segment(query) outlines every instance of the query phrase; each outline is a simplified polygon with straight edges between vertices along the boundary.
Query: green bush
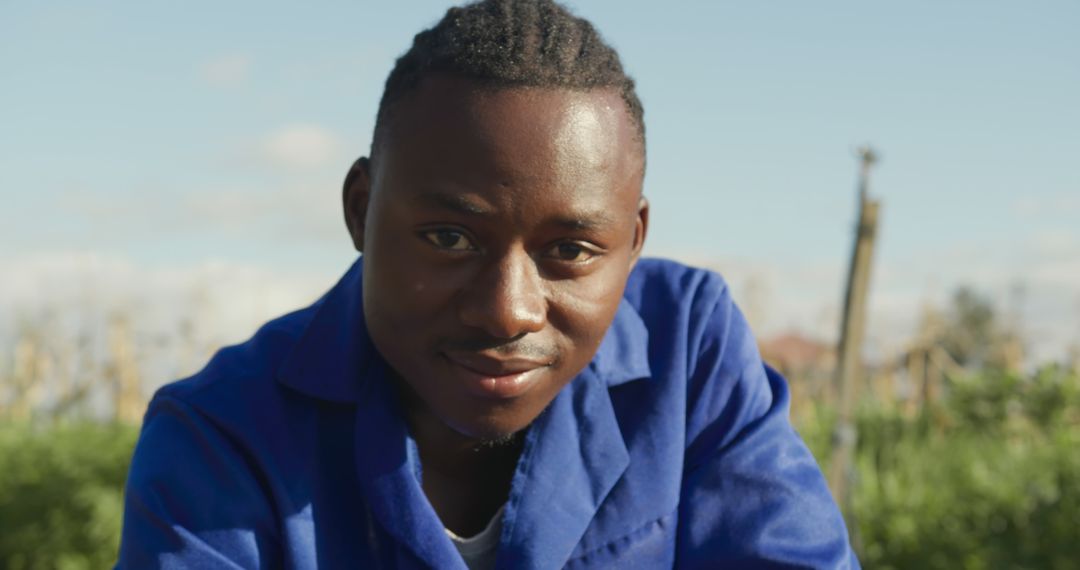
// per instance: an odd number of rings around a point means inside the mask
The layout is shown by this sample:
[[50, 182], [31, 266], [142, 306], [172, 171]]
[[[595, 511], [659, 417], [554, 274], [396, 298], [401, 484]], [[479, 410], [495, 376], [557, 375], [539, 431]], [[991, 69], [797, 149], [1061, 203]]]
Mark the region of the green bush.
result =
[[137, 428], [125, 425], [82, 422], [39, 427], [23, 424], [0, 424], [0, 567], [12, 570], [33, 569], [66, 570], [107, 568], [115, 562], [122, 520], [122, 490], [131, 455], [137, 436]]
[[[1057, 569], [1075, 568], [1080, 555], [1080, 379], [1056, 368], [1047, 368], [1029, 377], [991, 371], [952, 381], [945, 401], [911, 418], [876, 405], [860, 409], [857, 421], [859, 438], [855, 456], [858, 478], [852, 506], [864, 565], [869, 568]], [[824, 411], [802, 426], [808, 442], [821, 460], [828, 457], [827, 432], [831, 419]]]
[[[1074, 568], [1080, 551], [1080, 378], [1053, 367], [1029, 376], [990, 371], [950, 381], [944, 401], [911, 417], [884, 406], [866, 405], [858, 413], [857, 482], [852, 508], [864, 567], [879, 569], [1043, 569]], [[15, 570], [106, 568], [115, 560], [122, 520], [122, 488], [138, 429], [119, 424], [63, 423], [45, 426], [0, 423], [0, 568]], [[799, 427], [817, 457], [827, 460], [833, 414], [818, 408]]]

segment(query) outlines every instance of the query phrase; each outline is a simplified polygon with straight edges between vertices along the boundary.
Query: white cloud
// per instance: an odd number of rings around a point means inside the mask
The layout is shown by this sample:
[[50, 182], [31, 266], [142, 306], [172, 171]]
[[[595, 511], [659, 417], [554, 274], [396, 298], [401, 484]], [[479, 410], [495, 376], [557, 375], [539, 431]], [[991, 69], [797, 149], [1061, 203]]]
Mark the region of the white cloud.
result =
[[226, 187], [185, 195], [182, 208], [204, 225], [232, 238], [270, 240], [285, 242], [314, 241], [343, 245], [348, 242], [341, 212], [340, 197], [341, 179], [318, 173], [295, 180], [284, 177], [275, 181], [276, 185], [263, 188], [253, 187]]
[[298, 274], [258, 266], [216, 261], [160, 266], [138, 264], [124, 256], [90, 251], [82, 252], [64, 251], [29, 255], [0, 261], [0, 323], [0, 349], [7, 351], [15, 338], [33, 329], [59, 352], [79, 350], [102, 359], [107, 355], [109, 321], [120, 315], [129, 321], [148, 389], [198, 369], [216, 348], [248, 339], [260, 324], [274, 317], [310, 304], [334, 283], [335, 275]]
[[[1071, 346], [1080, 343], [1080, 236], [1074, 230], [1048, 228], [1025, 239], [1018, 239], [1016, 249], [1005, 252], [988, 250], [983, 243], [960, 244], [903, 257], [889, 257], [886, 251], [878, 252], [872, 272], [865, 348], [869, 353], [885, 356], [903, 349], [917, 331], [925, 308], [947, 308], [953, 292], [960, 286], [970, 286], [992, 299], [1002, 319], [1007, 321], [1015, 314], [1032, 364], [1063, 358]], [[699, 257], [681, 258], [686, 262], [719, 270], [730, 284], [736, 302], [742, 307], [759, 338], [794, 330], [832, 342], [837, 338], [847, 269], [846, 261], [781, 263], [764, 259], [730, 258], [705, 258]]]
[[699, 255], [682, 255], [672, 252], [662, 252], [661, 255], [674, 257], [686, 263], [715, 270], [723, 276], [731, 289], [733, 296], [757, 335], [765, 337], [793, 330], [827, 339], [835, 336], [838, 325], [843, 269], [840, 262], [807, 262], [785, 264], [763, 259], [730, 256], [722, 257], [711, 257]]
[[1032, 254], [1042, 257], [1071, 257], [1075, 259], [1076, 252], [1080, 252], [1080, 229], [1076, 228], [1050, 227], [1044, 227], [1035, 232], [1026, 240], [1025, 247]]
[[317, 276], [306, 277], [255, 265], [212, 260], [194, 263], [153, 266], [135, 263], [126, 256], [89, 251], [58, 251], [32, 254], [0, 261], [0, 272], [6, 276], [0, 283], [0, 308], [4, 314], [32, 316], [37, 313], [60, 308], [84, 310], [103, 313], [137, 307], [151, 316], [176, 317], [193, 312], [192, 304], [204, 304], [207, 309], [206, 322], [198, 326], [214, 331], [213, 335], [237, 337], [268, 316], [296, 308], [313, 300], [315, 295], [332, 284]]
[[252, 61], [248, 55], [240, 53], [231, 53], [222, 55], [203, 63], [199, 69], [200, 77], [209, 84], [216, 87], [233, 88], [241, 86], [247, 82], [249, 76]]
[[1080, 216], [1080, 189], [1073, 192], [1036, 196], [1027, 195], [1017, 198], [1013, 203], [1013, 209], [1024, 217], [1032, 219], [1039, 219], [1047, 216], [1070, 215], [1074, 214]]
[[301, 123], [288, 125], [270, 133], [264, 137], [259, 146], [262, 156], [276, 165], [294, 168], [310, 168], [328, 165], [341, 155], [343, 146], [340, 138], [330, 130], [318, 125]]
[[[151, 266], [134, 262], [122, 255], [66, 251], [0, 259], [0, 349], [27, 322], [47, 324], [72, 340], [81, 334], [102, 337], [106, 321], [114, 314], [128, 314], [138, 335], [152, 345], [147, 360], [157, 364], [145, 373], [151, 384], [174, 378], [202, 364], [213, 348], [243, 340], [268, 318], [308, 304], [331, 286], [340, 268], [329, 268], [322, 274], [297, 274], [287, 269], [217, 261]], [[1051, 229], [1018, 242], [1019, 259], [989, 255], [985, 248], [962, 245], [900, 258], [883, 255], [874, 262], [866, 347], [868, 354], [889, 355], [903, 348], [916, 331], [924, 306], [945, 307], [956, 287], [970, 284], [993, 299], [1003, 319], [1015, 314], [1029, 350], [1029, 363], [1062, 358], [1080, 338], [1080, 238], [1069, 231]], [[767, 337], [793, 329], [831, 342], [837, 337], [846, 268], [846, 260], [781, 263], [751, 258], [697, 258], [683, 260], [722, 271], [759, 337]], [[250, 205], [239, 196], [221, 196], [222, 202], [206, 204], [210, 212], [220, 212], [223, 224], [232, 218], [227, 213]], [[307, 192], [300, 188], [273, 194], [271, 200], [287, 210], [299, 209]], [[299, 227], [329, 227], [330, 213], [312, 210]], [[333, 239], [347, 240], [334, 213]], [[274, 208], [264, 203], [254, 215], [261, 218]], [[172, 349], [183, 338], [188, 350]]]

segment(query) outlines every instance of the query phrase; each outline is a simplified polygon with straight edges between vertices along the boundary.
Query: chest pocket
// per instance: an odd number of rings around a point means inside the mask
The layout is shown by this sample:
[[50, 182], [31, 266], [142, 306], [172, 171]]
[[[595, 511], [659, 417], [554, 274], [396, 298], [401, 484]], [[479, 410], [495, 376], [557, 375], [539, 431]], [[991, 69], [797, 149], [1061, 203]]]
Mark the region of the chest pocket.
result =
[[566, 564], [565, 568], [570, 569], [596, 568], [670, 568], [674, 565], [675, 538], [677, 511], [673, 511], [665, 515], [647, 522], [619, 536], [614, 536], [603, 542], [597, 537], [589, 537], [595, 527], [591, 527]]

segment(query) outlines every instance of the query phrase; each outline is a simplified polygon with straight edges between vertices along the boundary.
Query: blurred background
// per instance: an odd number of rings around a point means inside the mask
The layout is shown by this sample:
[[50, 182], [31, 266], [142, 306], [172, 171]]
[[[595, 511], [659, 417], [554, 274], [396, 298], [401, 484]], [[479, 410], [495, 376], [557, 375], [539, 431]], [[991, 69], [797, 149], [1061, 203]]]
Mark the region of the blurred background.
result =
[[[865, 566], [873, 568], [1067, 568], [1080, 551], [1080, 266], [1080, 3], [1062, 1], [750, 2], [579, 1], [568, 2], [619, 50], [645, 105], [649, 150], [646, 192], [653, 206], [647, 253], [713, 268], [725, 276], [760, 340], [765, 359], [788, 375], [794, 392], [792, 419], [819, 459], [841, 501]], [[122, 483], [145, 403], [158, 386], [197, 371], [217, 347], [242, 341], [267, 319], [313, 302], [355, 259], [340, 213], [340, 184], [351, 161], [366, 153], [384, 78], [415, 33], [439, 19], [448, 2], [185, 2], [60, 2], [0, 2], [0, 568], [96, 568], [112, 564], [120, 525]], [[860, 144], [871, 143], [880, 159], [863, 173], [869, 194], [859, 203]], [[851, 269], [858, 234], [864, 261]]]

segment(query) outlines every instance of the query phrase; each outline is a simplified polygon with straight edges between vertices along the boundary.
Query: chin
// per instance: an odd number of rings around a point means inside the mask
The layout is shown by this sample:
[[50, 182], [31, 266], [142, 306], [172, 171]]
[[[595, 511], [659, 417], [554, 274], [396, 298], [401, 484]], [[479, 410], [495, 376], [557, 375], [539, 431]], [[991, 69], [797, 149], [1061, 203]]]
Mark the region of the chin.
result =
[[443, 417], [443, 422], [453, 430], [465, 437], [478, 442], [483, 445], [496, 447], [508, 444], [517, 440], [517, 436], [525, 430], [532, 421], [524, 423], [509, 421], [499, 418], [495, 418], [467, 421], [456, 421]]

